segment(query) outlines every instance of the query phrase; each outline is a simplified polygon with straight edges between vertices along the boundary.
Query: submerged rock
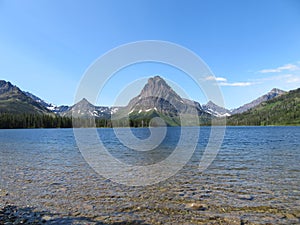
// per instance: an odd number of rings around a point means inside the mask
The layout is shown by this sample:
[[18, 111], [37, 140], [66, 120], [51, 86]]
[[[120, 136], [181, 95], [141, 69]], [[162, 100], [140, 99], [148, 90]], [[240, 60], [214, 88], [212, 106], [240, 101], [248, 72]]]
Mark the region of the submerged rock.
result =
[[8, 196], [9, 194], [6, 190], [2, 189], [0, 189], [0, 197]]
[[52, 217], [48, 215], [44, 215], [42, 218], [42, 221], [49, 221], [53, 219]]
[[208, 209], [208, 206], [206, 204], [198, 203], [187, 203], [185, 206], [186, 209], [200, 210], [204, 211]]
[[242, 223], [241, 219], [237, 217], [226, 217], [224, 218], [224, 222], [225, 224], [236, 225], [241, 225]]
[[249, 201], [254, 199], [254, 196], [246, 194], [247, 195], [238, 195], [237, 198], [243, 200], [249, 200]]

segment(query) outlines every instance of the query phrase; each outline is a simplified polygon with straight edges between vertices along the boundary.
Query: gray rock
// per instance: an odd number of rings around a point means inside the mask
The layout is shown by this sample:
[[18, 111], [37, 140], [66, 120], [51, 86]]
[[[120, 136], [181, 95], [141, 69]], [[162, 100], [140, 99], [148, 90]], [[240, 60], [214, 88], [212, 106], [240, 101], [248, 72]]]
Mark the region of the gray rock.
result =
[[42, 220], [48, 221], [54, 219], [52, 217], [48, 215], [44, 215], [42, 218]]
[[208, 209], [208, 206], [207, 205], [202, 203], [198, 203], [194, 202], [195, 203], [187, 203], [185, 206], [186, 210], [187, 209], [199, 210], [204, 211]]
[[244, 195], [238, 195], [237, 198], [243, 200], [253, 200], [254, 198], [254, 196], [246, 194]]
[[236, 225], [241, 225], [242, 223], [241, 219], [237, 217], [226, 217], [224, 218], [224, 222], [225, 224]]

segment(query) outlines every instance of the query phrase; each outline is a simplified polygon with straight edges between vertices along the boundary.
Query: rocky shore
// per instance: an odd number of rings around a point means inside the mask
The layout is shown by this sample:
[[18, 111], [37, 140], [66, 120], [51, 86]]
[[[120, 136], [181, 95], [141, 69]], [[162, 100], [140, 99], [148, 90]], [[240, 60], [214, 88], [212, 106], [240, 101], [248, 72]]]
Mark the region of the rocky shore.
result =
[[[237, 200], [249, 202], [249, 204], [243, 207], [213, 204], [209, 202], [210, 192], [205, 190], [206, 194], [199, 195], [196, 190], [178, 189], [173, 196], [166, 188], [161, 187], [156, 191], [161, 194], [142, 194], [130, 196], [125, 196], [116, 194], [108, 196], [105, 195], [95, 202], [95, 198], [91, 196], [84, 196], [85, 200], [81, 204], [76, 207], [71, 203], [69, 207], [65, 205], [45, 204], [47, 210], [39, 207], [28, 205], [15, 205], [8, 191], [1, 189], [0, 208], [0, 225], [6, 225], [29, 224], [64, 224], [119, 225], [134, 224], [132, 225], [161, 224], [208, 224], [212, 225], [217, 224], [228, 225], [289, 224], [300, 224], [300, 210], [287, 211], [283, 207], [267, 206], [250, 206], [254, 197], [250, 195], [238, 195]], [[74, 201], [76, 201], [76, 196], [74, 196]]]
[[116, 222], [106, 223], [99, 221], [102, 218], [94, 218], [82, 217], [78, 216], [78, 217], [58, 215], [51, 214], [47, 212], [39, 212], [32, 208], [28, 207], [24, 208], [20, 208], [16, 206], [11, 205], [7, 205], [0, 209], [0, 224], [7, 225], [31, 224], [34, 225], [67, 224], [65, 225], [72, 224], [80, 224], [103, 225], [107, 224], [116, 225], [125, 225], [129, 224], [136, 225], [146, 224], [140, 221], [128, 221]]

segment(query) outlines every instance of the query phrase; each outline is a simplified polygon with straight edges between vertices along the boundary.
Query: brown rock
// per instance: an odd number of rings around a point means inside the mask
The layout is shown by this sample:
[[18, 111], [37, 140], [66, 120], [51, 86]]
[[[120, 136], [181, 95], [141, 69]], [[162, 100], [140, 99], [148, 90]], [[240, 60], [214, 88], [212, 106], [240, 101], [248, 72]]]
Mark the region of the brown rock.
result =
[[208, 209], [208, 206], [206, 204], [198, 203], [187, 203], [185, 206], [185, 208], [190, 209], [196, 210], [200, 210], [204, 211]]

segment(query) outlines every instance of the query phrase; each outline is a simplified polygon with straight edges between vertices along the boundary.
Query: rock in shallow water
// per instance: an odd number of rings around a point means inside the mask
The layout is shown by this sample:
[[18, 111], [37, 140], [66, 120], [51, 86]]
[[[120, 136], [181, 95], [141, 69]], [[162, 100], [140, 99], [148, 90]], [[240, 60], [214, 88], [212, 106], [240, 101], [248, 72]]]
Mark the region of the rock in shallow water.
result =
[[8, 196], [9, 195], [7, 191], [3, 189], [0, 189], [0, 197]]
[[226, 217], [224, 218], [224, 222], [225, 224], [236, 225], [241, 225], [242, 223], [241, 219], [237, 217]]
[[206, 204], [198, 203], [187, 203], [185, 206], [186, 209], [200, 210], [204, 211], [208, 209], [208, 206]]
[[249, 200], [250, 201], [254, 199], [255, 198], [251, 195], [246, 195], [248, 194], [244, 195], [238, 195], [237, 198], [241, 200]]
[[45, 215], [42, 217], [42, 221], [43, 220], [47, 221], [52, 220], [52, 217], [47, 215]]

